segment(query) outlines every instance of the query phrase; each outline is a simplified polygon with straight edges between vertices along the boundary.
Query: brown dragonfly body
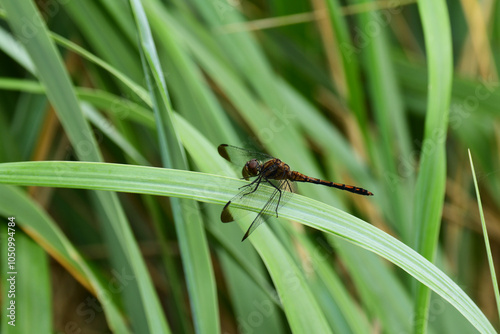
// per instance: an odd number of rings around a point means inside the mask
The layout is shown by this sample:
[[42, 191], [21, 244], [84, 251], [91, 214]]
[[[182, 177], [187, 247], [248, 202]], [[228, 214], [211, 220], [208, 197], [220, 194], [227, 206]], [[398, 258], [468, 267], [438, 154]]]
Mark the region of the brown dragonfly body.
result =
[[303, 182], [323, 185], [343, 190], [361, 195], [370, 196], [374, 195], [369, 191], [359, 187], [327, 181], [307, 176], [299, 172], [291, 170], [288, 164], [278, 159], [263, 153], [249, 151], [244, 149], [224, 144], [218, 146], [218, 151], [220, 155], [229, 161], [243, 166], [242, 175], [247, 181], [253, 176], [256, 179], [239, 189], [243, 189], [225, 205], [221, 214], [221, 221], [225, 223], [234, 221], [235, 219], [231, 204], [237, 203], [241, 205], [250, 200], [255, 194], [261, 184], [266, 183], [275, 189], [271, 196], [252, 223], [241, 241], [246, 239], [263, 221], [263, 213], [273, 208], [278, 217], [278, 210], [289, 198], [289, 194], [293, 191], [292, 182]]
[[262, 164], [256, 159], [252, 159], [246, 163], [243, 169], [243, 176], [247, 179], [250, 177], [259, 176], [261, 173], [266, 179], [281, 180], [288, 180], [298, 182], [305, 182], [323, 185], [336, 188], [358, 194], [369, 196], [374, 195], [369, 191], [359, 187], [328, 181], [310, 177], [296, 171], [292, 171], [288, 164], [285, 163], [279, 159], [274, 158]]

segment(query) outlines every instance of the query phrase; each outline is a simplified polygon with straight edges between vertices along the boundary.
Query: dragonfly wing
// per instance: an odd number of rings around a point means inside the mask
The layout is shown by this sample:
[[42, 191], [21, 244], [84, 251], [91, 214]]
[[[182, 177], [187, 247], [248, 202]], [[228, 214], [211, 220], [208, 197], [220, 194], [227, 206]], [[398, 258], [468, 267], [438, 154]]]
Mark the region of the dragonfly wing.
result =
[[225, 144], [221, 144], [218, 148], [218, 152], [222, 157], [236, 165], [243, 167], [249, 160], [256, 159], [263, 162], [273, 159], [273, 157], [264, 153], [256, 152]]
[[252, 232], [259, 226], [261, 225], [264, 220], [263, 214], [261, 213], [259, 213], [257, 217], [254, 220], [246, 232], [241, 241], [243, 242], [245, 239], [249, 237]]
[[[267, 203], [270, 207], [274, 202], [275, 208], [273, 211], [277, 214], [278, 209], [288, 202], [295, 189], [293, 184], [287, 180], [281, 180], [279, 181], [271, 180], [260, 181], [260, 185], [257, 181], [253, 186], [246, 187], [226, 203], [221, 213], [221, 221], [224, 223], [228, 223], [248, 215], [251, 211], [243, 209], [236, 209], [235, 206], [250, 207], [251, 203], [255, 201], [259, 186], [264, 185], [267, 187], [269, 193], [273, 192]], [[278, 189], [282, 190], [280, 198]], [[272, 183], [271, 187], [267, 186], [268, 183]], [[277, 194], [276, 198], [273, 197]]]
[[270, 209], [271, 209], [279, 204], [277, 201], [279, 200], [279, 190], [275, 189], [273, 193], [265, 205], [258, 214], [250, 226], [242, 239], [242, 241], [249, 237], [251, 233], [253, 233], [257, 227], [261, 225], [264, 220], [264, 213], [268, 213]]
[[255, 184], [246, 186], [236, 195], [229, 201], [225, 205], [221, 213], [221, 221], [224, 223], [228, 223], [244, 217], [251, 212], [243, 209], [235, 209], [235, 205], [246, 207], [250, 206], [249, 204], [254, 201], [257, 194], [257, 189], [259, 185], [257, 181]]
[[[290, 200], [293, 188], [291, 183], [287, 180], [275, 181], [271, 181], [267, 180], [267, 182], [272, 183], [274, 190], [272, 194], [264, 206], [260, 211], [246, 232], [242, 240], [243, 241], [259, 226], [264, 222], [264, 214], [273, 214], [275, 213], [278, 218], [278, 209]], [[254, 188], [242, 191], [226, 204], [221, 214], [221, 222], [230, 222], [242, 217], [248, 215], [249, 211], [243, 210], [234, 210], [230, 204], [239, 203], [243, 205], [250, 203], [254, 198], [256, 192]]]
[[271, 182], [277, 188], [282, 190], [281, 194], [281, 198], [276, 198], [275, 203], [276, 204], [275, 209], [276, 216], [278, 217], [278, 210], [289, 201], [292, 196], [293, 193], [296, 192], [296, 188], [294, 183], [289, 181], [290, 180], [280, 180], [278, 181], [272, 180], [268, 182]]

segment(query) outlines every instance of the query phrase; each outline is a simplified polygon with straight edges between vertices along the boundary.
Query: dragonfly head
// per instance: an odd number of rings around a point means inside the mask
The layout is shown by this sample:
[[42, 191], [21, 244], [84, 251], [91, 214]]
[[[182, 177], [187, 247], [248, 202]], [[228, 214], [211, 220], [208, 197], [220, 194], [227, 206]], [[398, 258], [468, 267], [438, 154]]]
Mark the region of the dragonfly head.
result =
[[257, 159], [253, 159], [249, 161], [248, 161], [243, 168], [242, 173], [243, 177], [247, 180], [251, 177], [257, 176], [260, 170], [260, 166], [261, 166], [258, 160]]

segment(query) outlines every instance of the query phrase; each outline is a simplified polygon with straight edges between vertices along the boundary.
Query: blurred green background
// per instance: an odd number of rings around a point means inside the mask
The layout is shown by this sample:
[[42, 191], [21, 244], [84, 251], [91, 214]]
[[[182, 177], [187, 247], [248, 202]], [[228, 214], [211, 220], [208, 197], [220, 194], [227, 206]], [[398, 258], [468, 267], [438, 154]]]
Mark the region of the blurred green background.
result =
[[[499, 263], [500, 231], [500, 91], [497, 65], [500, 60], [500, 2], [495, 0], [421, 1], [318, 0], [298, 1], [191, 0], [187, 1], [131, 0], [65, 0], [25, 1], [6, 0], [1, 3], [0, 152], [0, 214], [16, 218], [17, 326], [6, 324], [7, 270], [2, 269], [2, 333], [79, 333], [127, 332], [220, 333], [395, 333], [492, 332], [499, 327], [498, 290], [494, 290], [467, 149], [471, 149], [494, 263]], [[298, 193], [322, 202], [309, 217], [300, 217], [300, 203], [318, 203], [299, 197], [291, 200], [287, 220], [272, 218], [245, 242], [239, 242], [249, 222], [222, 224], [219, 217], [222, 207], [240, 184], [214, 175], [238, 177], [215, 151], [221, 143], [267, 152], [309, 176], [362, 187], [375, 193], [369, 198], [315, 185], [300, 184]], [[195, 171], [213, 175], [152, 170], [145, 167], [122, 169], [102, 162]], [[331, 227], [315, 227], [327, 212], [338, 212]], [[455, 287], [433, 279], [440, 275], [455, 282], [471, 299], [464, 299]], [[2, 268], [6, 266], [7, 229], [2, 227]], [[57, 161], [49, 165], [30, 163], [12, 165], [8, 162]], [[60, 161], [94, 161], [102, 164], [65, 164]], [[443, 273], [416, 256], [416, 252], [434, 263]], [[406, 251], [395, 239], [417, 252]]]

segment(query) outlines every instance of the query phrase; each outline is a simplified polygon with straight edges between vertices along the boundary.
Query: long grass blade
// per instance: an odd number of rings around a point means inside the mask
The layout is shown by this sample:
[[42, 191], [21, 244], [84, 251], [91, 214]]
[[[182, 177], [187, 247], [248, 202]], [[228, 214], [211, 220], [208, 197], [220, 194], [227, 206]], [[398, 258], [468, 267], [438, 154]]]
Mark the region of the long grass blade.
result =
[[[126, 165], [80, 162], [22, 162], [0, 164], [0, 182], [8, 184], [75, 188], [139, 193], [186, 198], [209, 203], [222, 204], [232, 197], [235, 188], [244, 184], [244, 181], [206, 174], [179, 170]], [[410, 248], [393, 237], [349, 214], [320, 202], [296, 194], [281, 212], [282, 217], [295, 220], [313, 228], [333, 235], [381, 256], [398, 266], [438, 294], [450, 303], [482, 333], [495, 333], [494, 328], [477, 306], [463, 291], [460, 287], [434, 265]], [[268, 230], [268, 226], [264, 225], [252, 235], [252, 242], [275, 245], [278, 241]], [[269, 188], [262, 191], [245, 209], [258, 213], [273, 189]], [[258, 248], [262, 255], [274, 265], [273, 270], [285, 270], [275, 261], [279, 258], [286, 261], [286, 257], [274, 257], [269, 251], [280, 252], [274, 246], [271, 249]], [[61, 178], [52, 173], [55, 168], [65, 170], [65, 178]], [[295, 268], [289, 267], [291, 277], [301, 278]], [[284, 287], [293, 282], [286, 280]], [[306, 324], [294, 323], [301, 328]], [[289, 260], [284, 263], [292, 264]]]
[[498, 314], [500, 320], [500, 296], [499, 287], [492, 255], [490, 243], [485, 219], [478, 185], [476, 175], [470, 150], [468, 150], [469, 157], [474, 184], [477, 200], [483, 233], [485, 245], [491, 276]]

